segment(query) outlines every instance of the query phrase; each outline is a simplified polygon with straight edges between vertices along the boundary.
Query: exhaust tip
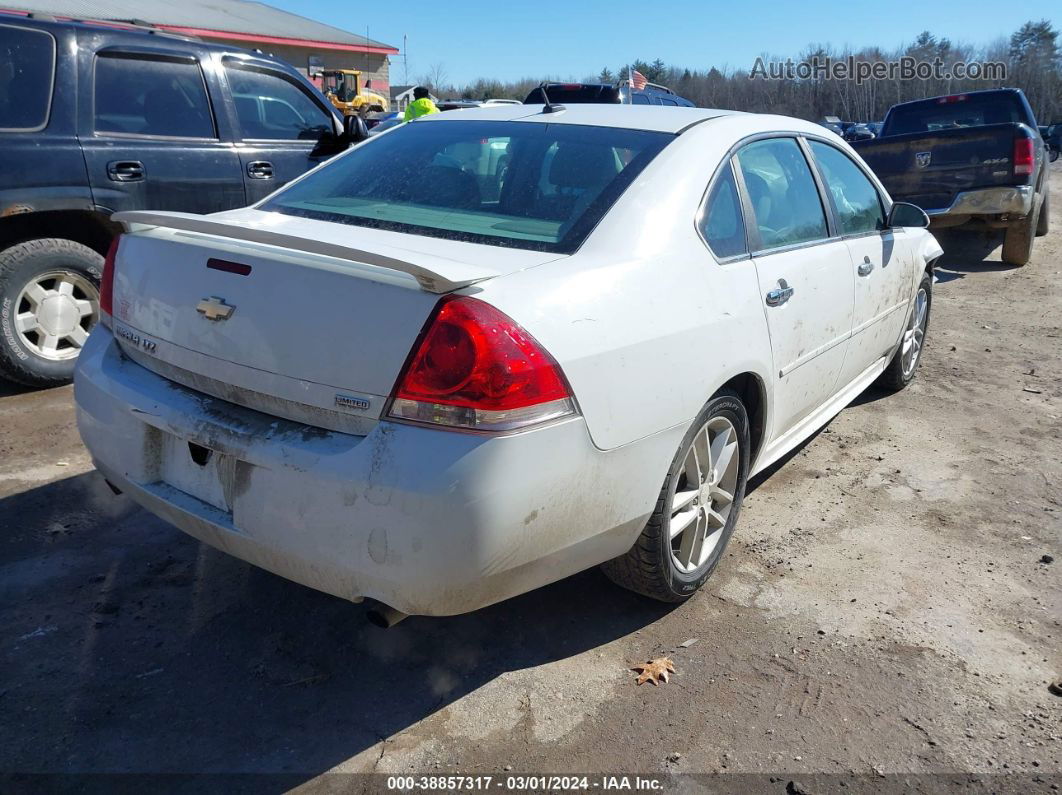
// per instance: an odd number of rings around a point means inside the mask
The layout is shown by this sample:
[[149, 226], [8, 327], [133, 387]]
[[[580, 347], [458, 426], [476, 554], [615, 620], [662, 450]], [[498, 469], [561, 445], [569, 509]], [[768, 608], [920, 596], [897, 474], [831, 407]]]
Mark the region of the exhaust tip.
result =
[[105, 479], [103, 480], [115, 496], [123, 494], [121, 490], [109, 480]]
[[366, 616], [369, 623], [382, 629], [387, 629], [394, 626], [406, 618], [408, 615], [387, 605], [381, 603], [374, 606], [368, 610]]

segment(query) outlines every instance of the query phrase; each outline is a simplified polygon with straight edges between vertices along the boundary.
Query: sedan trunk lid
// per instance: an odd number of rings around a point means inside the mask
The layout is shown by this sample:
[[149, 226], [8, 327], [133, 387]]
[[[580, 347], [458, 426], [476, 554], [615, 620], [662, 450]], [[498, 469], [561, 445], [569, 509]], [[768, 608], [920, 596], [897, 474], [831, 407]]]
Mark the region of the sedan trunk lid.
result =
[[144, 366], [187, 387], [275, 415], [344, 432], [367, 433], [377, 419], [420, 332], [441, 294], [558, 258], [555, 254], [435, 239], [248, 210], [205, 216], [174, 213], [125, 213], [114, 216], [129, 229], [119, 250], [114, 282], [114, 332], [126, 353]]

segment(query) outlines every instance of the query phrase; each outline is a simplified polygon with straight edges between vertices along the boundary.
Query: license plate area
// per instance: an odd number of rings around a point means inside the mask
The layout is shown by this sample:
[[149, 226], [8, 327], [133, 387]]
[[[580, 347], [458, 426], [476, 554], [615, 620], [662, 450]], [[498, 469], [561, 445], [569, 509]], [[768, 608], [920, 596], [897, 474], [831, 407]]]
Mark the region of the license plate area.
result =
[[159, 480], [178, 490], [227, 513], [232, 513], [231, 496], [235, 473], [236, 458], [171, 435], [163, 433], [159, 464]]

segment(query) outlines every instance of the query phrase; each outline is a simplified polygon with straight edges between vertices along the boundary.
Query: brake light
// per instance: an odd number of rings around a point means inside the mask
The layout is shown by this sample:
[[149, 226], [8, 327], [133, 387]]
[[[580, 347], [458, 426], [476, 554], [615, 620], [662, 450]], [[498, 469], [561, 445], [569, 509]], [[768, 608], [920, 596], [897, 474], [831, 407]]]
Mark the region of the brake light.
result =
[[115, 260], [119, 245], [121, 235], [117, 235], [112, 241], [105, 259], [100, 285], [100, 294], [99, 305], [101, 316], [100, 322], [107, 327], [111, 328], [111, 318], [113, 314], [113, 287]]
[[1035, 156], [1035, 151], [1033, 139], [1026, 137], [1022, 137], [1014, 139], [1013, 160], [1013, 171], [1015, 175], [1030, 175], [1034, 172]]
[[576, 412], [570, 391], [557, 363], [528, 332], [494, 307], [473, 298], [453, 296], [441, 299], [397, 382], [389, 414], [394, 418], [472, 429], [498, 431], [514, 430], [572, 414]]
[[966, 101], [968, 96], [964, 94], [952, 95], [942, 97], [938, 100], [938, 104], [951, 104]]

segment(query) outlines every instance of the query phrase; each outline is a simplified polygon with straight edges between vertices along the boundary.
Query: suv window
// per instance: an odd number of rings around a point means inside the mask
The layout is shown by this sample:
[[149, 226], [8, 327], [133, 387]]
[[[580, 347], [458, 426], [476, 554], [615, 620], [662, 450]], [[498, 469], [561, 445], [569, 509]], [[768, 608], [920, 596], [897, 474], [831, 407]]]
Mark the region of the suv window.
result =
[[736, 155], [751, 203], [760, 240], [760, 247], [764, 249], [798, 244], [828, 237], [826, 219], [817, 187], [807, 162], [796, 140], [792, 138], [773, 138], [754, 142], [743, 147]]
[[299, 86], [278, 75], [255, 69], [226, 65], [242, 139], [277, 140], [304, 140], [317, 141], [323, 132], [333, 131], [333, 117], [320, 106]]
[[40, 31], [0, 25], [0, 129], [15, 130], [34, 130], [43, 128], [47, 122], [52, 93], [55, 61], [55, 41], [51, 35]]
[[701, 230], [709, 246], [715, 255], [721, 259], [747, 253], [745, 230], [736, 184], [732, 168], [728, 163], [713, 187], [707, 201], [701, 222]]
[[121, 134], [210, 139], [216, 138], [214, 123], [202, 73], [198, 62], [167, 60], [114, 53], [100, 53], [95, 63], [94, 127], [96, 131]]
[[860, 168], [844, 153], [832, 146], [818, 141], [811, 141], [810, 146], [814, 156], [819, 165], [839, 219], [843, 234], [860, 234], [882, 230], [886, 225], [885, 213], [877, 190]]

